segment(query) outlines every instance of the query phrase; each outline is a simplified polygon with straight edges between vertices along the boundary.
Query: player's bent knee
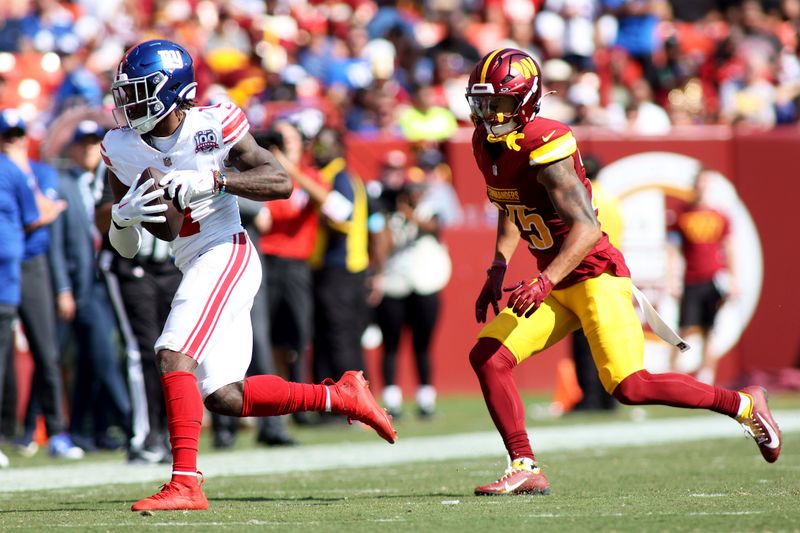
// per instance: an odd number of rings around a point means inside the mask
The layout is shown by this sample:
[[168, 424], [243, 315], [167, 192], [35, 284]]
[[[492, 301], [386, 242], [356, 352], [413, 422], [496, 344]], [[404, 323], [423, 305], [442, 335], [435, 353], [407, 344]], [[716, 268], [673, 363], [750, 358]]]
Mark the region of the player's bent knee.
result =
[[512, 353], [497, 339], [485, 337], [486, 338], [480, 338], [470, 352], [469, 357], [470, 363], [474, 371], [478, 374], [488, 371], [509, 369], [516, 365], [516, 360]]
[[214, 413], [230, 416], [241, 416], [243, 404], [243, 397], [244, 385], [242, 381], [238, 381], [221, 387], [206, 397], [204, 401], [206, 408], [210, 411]]
[[490, 338], [479, 338], [469, 353], [469, 359], [472, 369], [477, 372], [491, 357], [497, 350], [501, 344], [498, 340]]
[[162, 375], [171, 372], [193, 372], [197, 366], [197, 362], [186, 354], [170, 350], [163, 349], [158, 351], [157, 358], [158, 367]]
[[624, 378], [613, 390], [613, 397], [623, 404], [628, 405], [640, 405], [647, 402], [649, 398], [647, 387], [647, 377], [650, 373], [645, 370], [640, 370]]

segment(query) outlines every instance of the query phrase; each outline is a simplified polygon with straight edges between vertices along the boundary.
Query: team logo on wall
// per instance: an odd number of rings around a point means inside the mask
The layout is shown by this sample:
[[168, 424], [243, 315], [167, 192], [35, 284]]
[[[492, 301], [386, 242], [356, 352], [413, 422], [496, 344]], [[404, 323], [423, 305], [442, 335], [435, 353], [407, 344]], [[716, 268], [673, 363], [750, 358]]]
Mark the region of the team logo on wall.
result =
[[[609, 164], [599, 174], [598, 181], [605, 190], [620, 200], [624, 226], [622, 248], [634, 282], [647, 296], [665, 320], [677, 330], [679, 315], [679, 299], [669, 291], [669, 276], [683, 277], [683, 263], [669, 269], [668, 226], [677, 206], [684, 205], [692, 196], [695, 177], [702, 166], [698, 160], [684, 155], [666, 152], [649, 152], [626, 157]], [[733, 266], [739, 280], [737, 297], [725, 300], [716, 317], [714, 330], [709, 340], [711, 352], [719, 358], [735, 346], [752, 317], [760, 297], [763, 278], [763, 255], [759, 236], [751, 216], [729, 180], [722, 173], [714, 172], [709, 185], [708, 198], [712, 207], [727, 216], [731, 225], [731, 238], [735, 244]], [[644, 364], [652, 371], [668, 371], [670, 362], [671, 347], [647, 331]], [[686, 338], [692, 348], [677, 359], [678, 370], [689, 373], [698, 369], [702, 358], [702, 340], [699, 335]], [[726, 279], [723, 273], [716, 282], [724, 288]]]
[[194, 139], [196, 147], [195, 150], [196, 153], [202, 152], [207, 153], [219, 148], [216, 135], [212, 129], [199, 131], [195, 134]]

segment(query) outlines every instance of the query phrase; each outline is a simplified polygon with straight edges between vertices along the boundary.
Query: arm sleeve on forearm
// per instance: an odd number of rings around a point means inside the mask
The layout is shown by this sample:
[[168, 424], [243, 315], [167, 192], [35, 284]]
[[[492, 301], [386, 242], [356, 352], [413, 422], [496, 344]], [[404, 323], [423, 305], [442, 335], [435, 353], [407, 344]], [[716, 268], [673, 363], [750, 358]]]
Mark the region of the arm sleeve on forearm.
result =
[[112, 223], [109, 232], [110, 241], [112, 245], [124, 258], [133, 258], [139, 250], [141, 243], [141, 228], [137, 225], [130, 226], [125, 228], [119, 229]]
[[343, 223], [349, 220], [353, 212], [354, 208], [353, 202], [336, 190], [332, 190], [326, 197], [320, 208], [322, 213], [335, 223]]

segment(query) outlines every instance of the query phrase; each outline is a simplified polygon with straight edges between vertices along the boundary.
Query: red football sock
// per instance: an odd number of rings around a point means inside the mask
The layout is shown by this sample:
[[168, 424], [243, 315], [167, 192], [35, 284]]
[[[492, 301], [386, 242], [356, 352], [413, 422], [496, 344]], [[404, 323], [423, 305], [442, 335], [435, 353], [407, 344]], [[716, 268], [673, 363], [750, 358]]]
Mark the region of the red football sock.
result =
[[[325, 385], [289, 382], [275, 375], [257, 375], [249, 377], [244, 380], [244, 394], [242, 416], [273, 416], [305, 411], [325, 411], [328, 398]], [[339, 396], [331, 391], [330, 401], [335, 401]], [[337, 407], [328, 405], [327, 407]]]
[[177, 480], [184, 484], [197, 483], [197, 468], [198, 442], [203, 414], [203, 403], [194, 374], [187, 372], [170, 372], [161, 377], [162, 387], [166, 403], [167, 419], [173, 458], [173, 480]]
[[479, 380], [485, 401], [491, 417], [503, 440], [512, 460], [522, 457], [535, 459], [525, 427], [525, 416], [523, 403], [513, 380], [512, 371], [517, 362], [513, 354], [496, 339], [480, 338], [470, 353], [470, 362]]
[[740, 397], [738, 392], [708, 385], [697, 380], [685, 374], [675, 373], [652, 374], [645, 370], [640, 370], [626, 377], [613, 392], [613, 396], [622, 403], [630, 405], [651, 404], [659, 404], [687, 408], [702, 408], [735, 417], [739, 406]]

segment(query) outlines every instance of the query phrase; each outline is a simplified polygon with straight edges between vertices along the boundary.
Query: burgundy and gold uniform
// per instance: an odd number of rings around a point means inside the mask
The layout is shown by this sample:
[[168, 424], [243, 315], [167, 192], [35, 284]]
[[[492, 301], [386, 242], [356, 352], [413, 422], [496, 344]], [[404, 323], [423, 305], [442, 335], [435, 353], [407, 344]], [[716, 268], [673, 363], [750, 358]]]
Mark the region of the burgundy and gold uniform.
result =
[[685, 261], [684, 286], [680, 304], [680, 317], [679, 324], [681, 328], [699, 327], [703, 332], [709, 332], [714, 325], [717, 314], [725, 297], [715, 279], [720, 272], [728, 268], [726, 253], [726, 243], [730, 233], [730, 221], [724, 214], [708, 206], [693, 204], [682, 211], [669, 229], [681, 236], [681, 248]]
[[[592, 192], [591, 185], [585, 174], [575, 138], [569, 127], [560, 122], [540, 117], [527, 123], [520, 133], [512, 133], [500, 139], [488, 135], [483, 124], [476, 128], [472, 140], [474, 156], [486, 182], [487, 197], [499, 209], [505, 212], [509, 218], [518, 228], [532, 255], [536, 258], [539, 269], [544, 270], [556, 256], [560, 250], [569, 228], [559, 216], [545, 188], [536, 178], [542, 165], [554, 162], [568, 157], [572, 159], [575, 170], [591, 198]], [[622, 254], [610, 244], [606, 233], [577, 267], [557, 285], [555, 289], [563, 289], [580, 281], [598, 276], [604, 272], [609, 272], [616, 276], [630, 276]]]
[[[518, 317], [506, 307], [478, 336], [499, 339], [520, 362], [550, 346], [577, 328], [582, 327], [586, 330], [600, 377], [607, 391], [612, 392], [625, 377], [643, 368], [643, 335], [640, 322], [631, 304], [631, 287], [630, 274], [621, 252], [609, 242], [604, 232], [602, 237], [576, 268], [555, 286], [551, 294], [530, 318]], [[577, 174], [591, 199], [591, 184], [586, 177], [575, 138], [569, 127], [557, 121], [539, 117], [517, 131], [499, 138], [487, 133], [483, 125], [477, 126], [473, 138], [473, 153], [486, 182], [487, 196], [517, 227], [542, 272], [557, 256], [570, 229], [560, 217], [546, 189], [538, 180], [538, 173], [544, 165], [570, 158]]]
[[[560, 203], [562, 212], [586, 207], [585, 199], [573, 193], [578, 187], [574, 180], [558, 181], [540, 175], [546, 165], [558, 164], [557, 174], [570, 170], [566, 160], [572, 161], [575, 179], [579, 179], [591, 200], [592, 190], [584, 171], [576, 141], [570, 129], [562, 123], [537, 116], [543, 92], [539, 66], [531, 56], [517, 49], [503, 48], [488, 53], [471, 71], [466, 94], [476, 128], [473, 137], [473, 153], [486, 182], [487, 196], [517, 228], [542, 272], [537, 278], [517, 285], [508, 303], [480, 333], [469, 357], [491, 416], [501, 436], [512, 464], [498, 481], [476, 487], [476, 495], [505, 494], [548, 494], [550, 484], [536, 461], [525, 427], [524, 406], [512, 378], [513, 367], [552, 345], [577, 328], [584, 329], [603, 387], [624, 404], [655, 404], [708, 409], [732, 416], [750, 431], [767, 461], [774, 462], [780, 453], [780, 434], [767, 406], [764, 393], [756, 387], [744, 388], [741, 393], [703, 384], [686, 375], [674, 373], [651, 374], [643, 367], [644, 339], [642, 327], [632, 303], [633, 286], [621, 252], [612, 246], [604, 233], [578, 265], [553, 287], [545, 270], [563, 252], [567, 258], [574, 250], [588, 247], [586, 220], [581, 221], [585, 229], [568, 246], [584, 246], [569, 251], [564, 247], [571, 229], [561, 217], [551, 198], [563, 198], [566, 190], [579, 206]], [[496, 305], [504, 275], [509, 246], [515, 237], [499, 224], [495, 258], [476, 302], [476, 319], [483, 322], [488, 303]], [[539, 178], [555, 191], [552, 197]]]
[[724, 214], [712, 208], [705, 206], [690, 206], [679, 214], [675, 223], [670, 229], [679, 233], [682, 238], [682, 252], [685, 259], [686, 267], [684, 278], [685, 284], [694, 284], [712, 281], [718, 272], [727, 268], [723, 242], [730, 233], [730, 222]]

